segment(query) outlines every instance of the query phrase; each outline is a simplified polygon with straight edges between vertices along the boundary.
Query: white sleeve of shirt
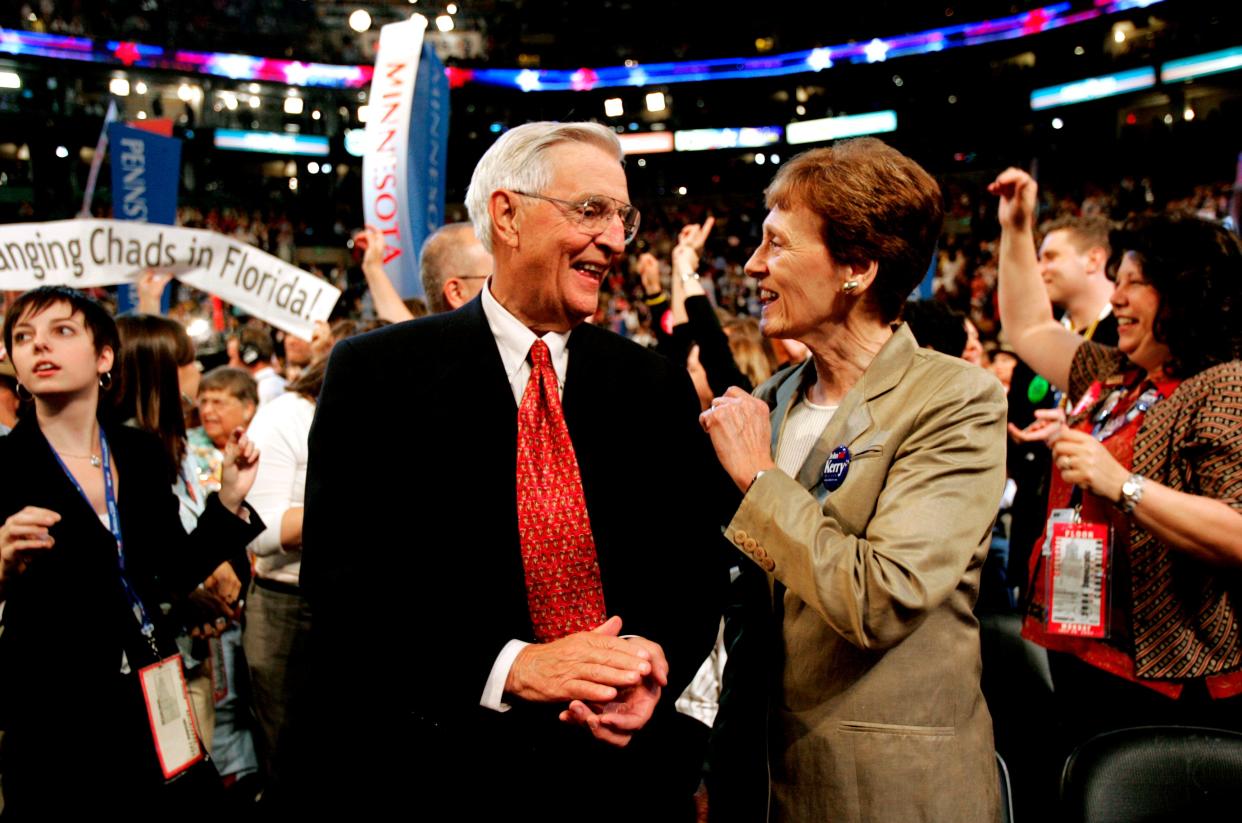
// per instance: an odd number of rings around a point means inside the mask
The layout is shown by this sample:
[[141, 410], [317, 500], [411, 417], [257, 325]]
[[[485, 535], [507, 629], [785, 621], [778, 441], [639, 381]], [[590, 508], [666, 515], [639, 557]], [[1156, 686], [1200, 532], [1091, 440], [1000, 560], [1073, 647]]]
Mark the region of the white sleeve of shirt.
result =
[[281, 542], [281, 525], [284, 514], [288, 509], [301, 505], [304, 489], [295, 488], [299, 474], [299, 462], [304, 464], [309, 421], [313, 416], [313, 409], [300, 398], [291, 395], [258, 410], [247, 434], [261, 452], [256, 478], [247, 498], [267, 526], [265, 530], [248, 547], [259, 558], [284, 552]]
[[501, 712], [507, 711], [512, 707], [503, 701], [505, 683], [509, 672], [517, 655], [528, 643], [514, 638], [506, 644], [498, 655], [490, 673], [480, 700], [481, 706]]

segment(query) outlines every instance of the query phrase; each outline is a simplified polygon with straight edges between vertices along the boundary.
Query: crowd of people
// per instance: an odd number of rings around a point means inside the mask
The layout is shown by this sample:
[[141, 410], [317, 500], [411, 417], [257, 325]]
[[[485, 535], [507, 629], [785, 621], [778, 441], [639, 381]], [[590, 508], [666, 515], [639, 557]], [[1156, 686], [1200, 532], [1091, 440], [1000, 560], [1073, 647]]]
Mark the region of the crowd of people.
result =
[[[1242, 247], [1230, 227], [1238, 203], [1215, 185], [1162, 204], [1140, 182], [1067, 200], [1011, 168], [979, 192], [940, 183], [899, 151], [868, 137], [806, 152], [782, 163], [759, 203], [633, 204], [614, 132], [591, 123], [532, 123], [507, 131], [478, 162], [465, 200], [469, 219], [438, 230], [421, 250], [423, 300], [403, 300], [383, 272], [384, 235], [359, 231], [339, 312], [307, 341], [227, 310], [218, 336], [190, 337], [186, 325], [208, 312], [204, 297], [182, 287], [165, 317], [158, 306], [169, 276], [149, 271], [138, 284], [139, 311], [114, 317], [107, 297], [54, 286], [6, 295], [0, 390], [0, 716], [4, 815], [24, 820], [118, 796], [140, 811], [408, 809], [429, 819], [481, 819], [526, 807], [549, 819], [997, 820], [1003, 796], [994, 757], [1015, 708], [1044, 731], [1014, 756], [1019, 806], [1053, 816], [1059, 768], [1073, 748], [1100, 731], [1166, 722], [1242, 731], [1237, 571], [1242, 538]], [[1007, 613], [1046, 654], [1055, 690], [1047, 706], [1023, 707], [983, 684], [995, 662], [981, 652], [979, 613]], [[271, 215], [186, 210], [180, 216], [292, 259], [295, 227]], [[66, 775], [64, 741], [83, 738], [82, 707], [107, 758]]]
[[[756, 279], [747, 275], [744, 264], [760, 238], [763, 211], [759, 200], [718, 197], [700, 201], [684, 198], [655, 204], [650, 219], [646, 213], [637, 240], [628, 251], [626, 264], [602, 287], [603, 298], [595, 322], [606, 324], [617, 332], [645, 343], [656, 337], [650, 314], [642, 307], [643, 253], [651, 254], [661, 263], [663, 280], [667, 283], [673, 263], [671, 258], [681, 227], [714, 219], [715, 230], [699, 271], [706, 293], [724, 318], [760, 316]], [[999, 227], [995, 198], [966, 178], [957, 177], [944, 181], [946, 217], [938, 241], [933, 270], [919, 290], [919, 297], [941, 303], [968, 321], [968, 341], [976, 341], [982, 351], [967, 353], [967, 358], [992, 370], [1008, 389], [1010, 368], [1017, 362], [1001, 325], [997, 296]], [[1134, 214], [1148, 213], [1192, 215], [1233, 227], [1238, 221], [1233, 180], [1214, 181], [1167, 192], [1156, 189], [1148, 179], [1127, 177], [1114, 182], [1088, 183], [1063, 192], [1040, 190], [1040, 224], [1079, 217], [1117, 223]]]
[[[764, 211], [759, 197], [719, 195], [701, 198], [679, 197], [647, 206], [636, 240], [627, 247], [624, 259], [601, 286], [601, 300], [593, 321], [647, 346], [654, 346], [658, 331], [645, 300], [643, 271], [650, 269], [652, 257], [659, 266], [661, 282], [671, 290], [672, 254], [683, 226], [713, 222], [713, 230], [697, 272], [704, 293], [724, 323], [758, 317], [761, 309], [756, 280], [745, 272], [746, 259], [759, 241]], [[970, 178], [956, 176], [943, 180], [946, 211], [932, 269], [917, 293], [920, 299], [932, 299], [965, 318], [971, 360], [993, 371], [1008, 389], [1010, 370], [1017, 363], [1001, 326], [997, 295], [999, 226], [994, 198]], [[346, 222], [360, 216], [343, 209], [310, 220], [290, 218], [289, 209], [279, 205], [253, 209], [204, 197], [199, 204], [178, 207], [177, 224], [215, 231], [248, 243], [293, 264], [298, 262], [298, 249], [339, 249], [336, 258], [305, 263], [306, 269], [345, 291], [333, 318], [374, 319], [409, 319], [376, 303], [402, 299], [382, 280], [367, 276], [364, 261], [368, 230], [348, 228]], [[1238, 221], [1232, 181], [1215, 181], [1163, 192], [1145, 177], [1127, 177], [1111, 182], [1091, 182], [1063, 191], [1040, 190], [1040, 220], [1045, 224], [1078, 217], [1117, 222], [1138, 213], [1188, 214], [1234, 227]], [[180, 287], [171, 314], [186, 325], [196, 318], [212, 318], [208, 295]], [[212, 353], [223, 344], [224, 337], [249, 321], [242, 314], [228, 313], [223, 336], [196, 341]], [[407, 309], [415, 316], [432, 309], [442, 290], [431, 287], [422, 298], [411, 298]], [[464, 209], [450, 204], [447, 219], [466, 225]], [[767, 357], [775, 365], [784, 364], [786, 355], [767, 344]], [[102, 206], [95, 216], [108, 217], [111, 210]], [[457, 249], [458, 244], [440, 243], [445, 249]], [[98, 293], [107, 306], [112, 296]]]

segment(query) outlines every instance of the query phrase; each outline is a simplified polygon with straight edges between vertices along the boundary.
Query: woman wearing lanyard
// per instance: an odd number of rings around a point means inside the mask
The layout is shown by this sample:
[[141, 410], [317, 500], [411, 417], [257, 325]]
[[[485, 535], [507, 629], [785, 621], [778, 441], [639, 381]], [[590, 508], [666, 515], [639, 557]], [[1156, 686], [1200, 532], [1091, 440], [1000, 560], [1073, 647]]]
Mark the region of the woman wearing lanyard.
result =
[[1107, 729], [1161, 723], [1180, 723], [1242, 729], [1242, 513], [1242, 331], [1234, 315], [1242, 305], [1242, 251], [1237, 238], [1214, 224], [1191, 218], [1154, 217], [1135, 220], [1112, 238], [1116, 286], [1111, 302], [1120, 328], [1117, 348], [1086, 342], [1054, 321], [1037, 269], [1032, 230], [1036, 206], [1036, 184], [1025, 172], [1009, 168], [990, 187], [1001, 199], [1000, 306], [1002, 323], [1016, 352], [1069, 397], [1069, 424], [1047, 427], [1055, 465], [1048, 526], [1032, 552], [1029, 608], [1023, 634], [1048, 649], [1067, 747]]
[[[184, 408], [193, 406], [200, 378], [193, 342], [179, 321], [151, 314], [131, 314], [116, 319], [121, 348], [112, 372], [119, 378], [115, 389], [117, 418], [127, 425], [154, 434], [162, 443], [168, 481], [178, 499], [181, 524], [186, 531], [193, 531], [207, 504], [207, 492], [199, 478], [196, 460], [188, 452]], [[243, 545], [234, 547], [233, 557], [220, 564], [188, 598], [179, 598], [175, 608], [184, 630], [177, 640], [183, 659], [199, 732], [207, 749], [215, 755], [217, 767], [229, 774], [231, 743], [248, 736], [234, 731], [225, 705], [224, 753], [213, 747], [216, 715], [213, 689], [229, 690], [234, 668], [231, 661], [213, 671], [204, 663], [212, 652], [208, 638], [219, 638], [240, 616], [243, 579], [249, 579], [249, 565]], [[242, 752], [250, 744], [242, 742]]]
[[112, 424], [105, 411], [118, 339], [115, 323], [96, 302], [69, 288], [45, 287], [24, 294], [9, 306], [3, 334], [25, 396], [33, 399], [34, 409], [0, 445], [0, 598], [4, 628], [0, 640], [0, 721], [5, 729], [3, 773], [6, 817], [55, 817], [59, 811], [112, 808], [140, 811], [173, 810], [209, 799], [218, 784], [193, 727], [174, 639], [177, 628], [164, 618], [161, 607], [171, 595], [189, 592], [236, 549], [262, 531], [262, 523], [243, 501], [256, 473], [258, 451], [243, 437], [229, 443], [223, 490], [210, 498], [193, 534], [184, 534], [161, 446], [150, 434]]

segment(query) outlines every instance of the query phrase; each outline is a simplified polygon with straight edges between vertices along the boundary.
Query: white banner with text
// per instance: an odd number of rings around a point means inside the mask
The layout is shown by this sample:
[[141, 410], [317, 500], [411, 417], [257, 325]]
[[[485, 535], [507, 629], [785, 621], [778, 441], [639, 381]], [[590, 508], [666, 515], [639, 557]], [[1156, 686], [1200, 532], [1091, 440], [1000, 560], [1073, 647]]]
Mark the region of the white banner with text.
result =
[[26, 290], [47, 284], [86, 288], [136, 282], [148, 268], [172, 273], [185, 284], [218, 297], [277, 328], [310, 340], [315, 321], [327, 319], [341, 292], [330, 283], [236, 239], [207, 230], [104, 219], [77, 219], [60, 221], [0, 225], [0, 290]]

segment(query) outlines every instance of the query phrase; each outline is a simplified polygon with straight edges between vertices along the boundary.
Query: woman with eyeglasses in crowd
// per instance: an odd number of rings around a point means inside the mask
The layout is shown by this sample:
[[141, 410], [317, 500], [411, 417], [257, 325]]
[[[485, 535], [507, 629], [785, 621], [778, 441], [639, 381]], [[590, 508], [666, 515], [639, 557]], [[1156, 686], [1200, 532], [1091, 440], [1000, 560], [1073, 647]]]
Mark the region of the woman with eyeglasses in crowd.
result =
[[[1109, 558], [1099, 561], [1102, 597], [1059, 575], [1066, 531], [1050, 523], [1030, 559], [1030, 596], [1023, 634], [1048, 649], [1059, 713], [1067, 725], [1067, 748], [1095, 733], [1121, 727], [1169, 723], [1242, 729], [1242, 432], [1242, 249], [1236, 236], [1209, 221], [1180, 216], [1137, 217], [1111, 236], [1116, 287], [1110, 301], [1119, 326], [1116, 348], [1084, 340], [1055, 322], [1037, 266], [1033, 230], [1037, 206], [1037, 184], [1027, 173], [1011, 167], [990, 186], [1000, 198], [1000, 307], [1002, 323], [1017, 354], [1068, 396], [1069, 421], [1049, 420], [1044, 430], [1055, 465], [1048, 509], [1112, 532]], [[1068, 592], [1083, 603], [1085, 616], [1069, 620], [1058, 602]], [[1073, 565], [1079, 582], [1093, 573], [1084, 553]]]

